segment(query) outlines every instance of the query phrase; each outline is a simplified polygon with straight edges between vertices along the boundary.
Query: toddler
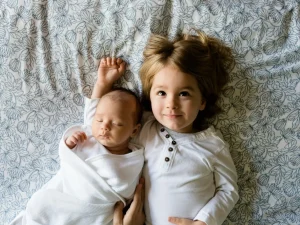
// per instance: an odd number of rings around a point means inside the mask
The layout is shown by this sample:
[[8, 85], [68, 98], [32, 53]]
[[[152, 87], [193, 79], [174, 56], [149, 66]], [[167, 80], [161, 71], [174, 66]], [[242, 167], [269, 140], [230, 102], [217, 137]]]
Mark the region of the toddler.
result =
[[[237, 179], [236, 170], [227, 145], [218, 131], [208, 124], [207, 119], [217, 114], [220, 110], [216, 103], [223, 87], [228, 80], [228, 68], [231, 64], [231, 51], [216, 39], [208, 36], [201, 32], [196, 35], [183, 35], [174, 41], [170, 41], [166, 38], [158, 35], [152, 35], [144, 51], [144, 61], [140, 70], [145, 105], [152, 111], [153, 115], [144, 115], [144, 121], [140, 134], [136, 137], [136, 141], [145, 147], [145, 164], [143, 170], [143, 175], [145, 179], [145, 203], [146, 225], [165, 225], [169, 224], [200, 225], [221, 225], [238, 200]], [[108, 82], [101, 85], [112, 85]], [[127, 220], [125, 224], [131, 224]], [[112, 81], [119, 79], [116, 77]]]

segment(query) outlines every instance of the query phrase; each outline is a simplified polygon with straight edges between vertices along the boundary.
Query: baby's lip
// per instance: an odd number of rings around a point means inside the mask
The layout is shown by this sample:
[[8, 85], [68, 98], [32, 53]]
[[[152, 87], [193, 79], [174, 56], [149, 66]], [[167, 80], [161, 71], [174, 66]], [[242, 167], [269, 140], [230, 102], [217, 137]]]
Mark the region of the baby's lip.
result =
[[101, 133], [100, 136], [101, 137], [106, 139], [109, 138], [109, 133], [105, 132], [106, 133]]

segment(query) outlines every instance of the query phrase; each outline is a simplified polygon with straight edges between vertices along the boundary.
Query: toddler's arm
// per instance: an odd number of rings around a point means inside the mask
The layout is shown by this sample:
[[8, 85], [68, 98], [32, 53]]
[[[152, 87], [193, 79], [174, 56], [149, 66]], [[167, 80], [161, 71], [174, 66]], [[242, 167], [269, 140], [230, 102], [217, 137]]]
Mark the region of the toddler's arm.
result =
[[235, 167], [228, 148], [227, 144], [215, 155], [214, 168], [214, 175], [215, 179], [216, 191], [214, 197], [202, 208], [194, 219], [206, 222], [209, 225], [221, 225], [235, 205], [239, 197], [238, 193], [237, 180], [237, 176]]
[[65, 142], [67, 146], [71, 149], [73, 149], [77, 144], [77, 143], [86, 141], [87, 140], [87, 136], [86, 136], [85, 132], [79, 131], [77, 131], [72, 134], [72, 135], [67, 138]]

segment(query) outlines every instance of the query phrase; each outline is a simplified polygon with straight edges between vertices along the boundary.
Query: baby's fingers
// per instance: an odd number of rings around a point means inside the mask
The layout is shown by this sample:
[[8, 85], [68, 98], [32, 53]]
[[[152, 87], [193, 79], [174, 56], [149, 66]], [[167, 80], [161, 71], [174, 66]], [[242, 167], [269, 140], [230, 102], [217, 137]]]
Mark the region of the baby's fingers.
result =
[[76, 143], [80, 142], [84, 142], [87, 138], [86, 134], [84, 132], [78, 131], [76, 132], [72, 135], [72, 136], [76, 142]]

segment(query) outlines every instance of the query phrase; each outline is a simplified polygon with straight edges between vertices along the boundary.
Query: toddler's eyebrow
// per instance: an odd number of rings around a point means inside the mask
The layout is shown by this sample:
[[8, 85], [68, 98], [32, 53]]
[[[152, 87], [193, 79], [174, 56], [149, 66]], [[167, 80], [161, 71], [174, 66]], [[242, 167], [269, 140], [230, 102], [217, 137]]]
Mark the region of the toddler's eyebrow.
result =
[[182, 87], [181, 89], [192, 91], [196, 90], [194, 88], [190, 86], [185, 86], [187, 87]]
[[[185, 87], [180, 87], [180, 90], [186, 90], [193, 91], [196, 89], [191, 86], [183, 86]], [[154, 89], [162, 89], [167, 87], [168, 86], [160, 85], [158, 86], [154, 86]]]

